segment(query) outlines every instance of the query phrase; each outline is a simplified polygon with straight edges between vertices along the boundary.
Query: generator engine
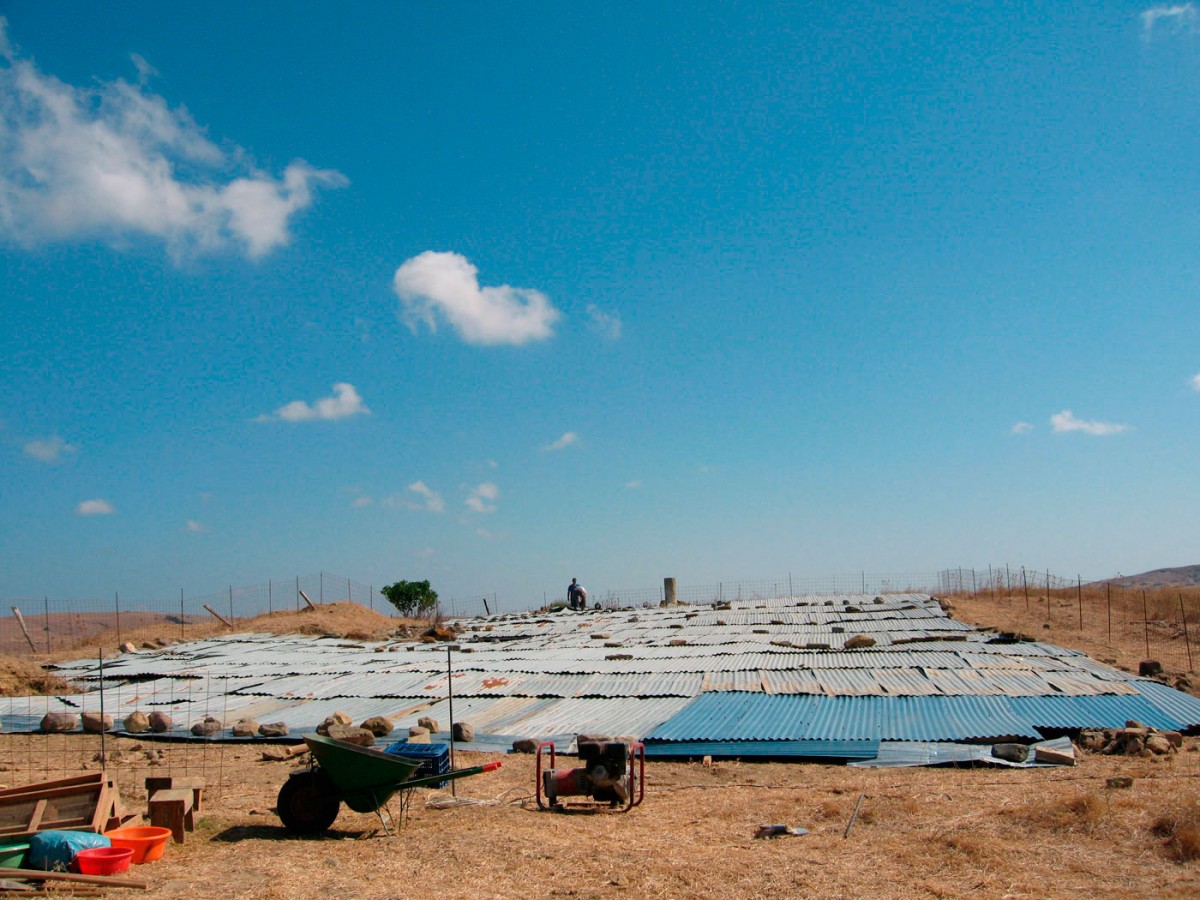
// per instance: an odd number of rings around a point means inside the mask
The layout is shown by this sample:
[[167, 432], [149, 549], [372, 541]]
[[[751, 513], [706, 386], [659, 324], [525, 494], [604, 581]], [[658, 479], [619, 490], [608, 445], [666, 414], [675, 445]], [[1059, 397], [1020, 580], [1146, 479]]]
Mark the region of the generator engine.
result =
[[[582, 765], [578, 768], [562, 769], [556, 767], [556, 753], [553, 741], [545, 741], [537, 747], [537, 801], [539, 809], [562, 808], [561, 797], [587, 796], [591, 802], [626, 811], [639, 804], [644, 796], [645, 751], [641, 742], [611, 741], [581, 741], [578, 746], [578, 756]], [[549, 753], [549, 768], [542, 767], [548, 749]]]

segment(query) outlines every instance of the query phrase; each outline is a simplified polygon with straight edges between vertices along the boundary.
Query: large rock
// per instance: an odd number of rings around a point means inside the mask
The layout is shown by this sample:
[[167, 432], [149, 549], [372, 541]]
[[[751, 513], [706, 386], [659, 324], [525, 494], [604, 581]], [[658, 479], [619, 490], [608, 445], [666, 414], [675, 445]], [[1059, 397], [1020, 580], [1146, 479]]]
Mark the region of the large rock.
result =
[[108, 713], [101, 713], [93, 711], [84, 711], [81, 718], [83, 730], [88, 733], [96, 734], [110, 731], [113, 727], [114, 723], [114, 719], [112, 715]]
[[456, 640], [457, 636], [456, 632], [452, 629], [443, 625], [436, 625], [429, 628], [421, 637], [428, 642], [432, 642], [443, 641], [448, 642]]
[[475, 732], [473, 725], [467, 722], [454, 722], [452, 737], [455, 741], [470, 742], [474, 740]]
[[1022, 763], [1026, 761], [1029, 755], [1029, 746], [1018, 743], [999, 743], [992, 746], [991, 753], [993, 757], [1011, 762]]
[[172, 729], [174, 724], [171, 716], [165, 712], [156, 710], [149, 714], [148, 719], [150, 731], [154, 733], [163, 733]]
[[127, 641], [121, 643], [118, 650], [123, 654], [136, 653], [138, 648], [132, 643]]
[[1139, 675], [1145, 677], [1151, 677], [1163, 673], [1163, 667], [1160, 661], [1152, 659], [1145, 659], [1139, 662]]
[[148, 715], [140, 711], [134, 711], [125, 717], [123, 724], [125, 732], [137, 734], [147, 732], [150, 728]]
[[418, 726], [427, 729], [428, 732], [432, 734], [440, 731], [439, 722], [431, 717], [425, 716], [418, 719]]
[[285, 723], [281, 722], [275, 723], [264, 723], [259, 726], [258, 733], [264, 737], [283, 737], [288, 735], [289, 729]]
[[236, 737], [252, 737], [257, 734], [260, 726], [258, 722], [252, 718], [242, 718], [232, 726], [232, 734]]
[[330, 736], [330, 729], [334, 726], [351, 726], [353, 721], [349, 715], [340, 711], [335, 711], [332, 715], [327, 717], [318, 725], [316, 730], [319, 735]]
[[844, 649], [854, 649], [865, 648], [875, 646], [876, 642], [872, 637], [859, 634], [849, 639], [844, 642]]
[[208, 737], [219, 733], [223, 727], [222, 722], [218, 719], [212, 716], [207, 716], [202, 720], [192, 725], [191, 732], [194, 736]]
[[333, 724], [329, 727], [328, 736], [332, 739], [365, 747], [372, 747], [375, 743], [375, 736], [368, 730], [350, 725]]
[[74, 731], [78, 726], [78, 717], [75, 713], [53, 712], [44, 715], [40, 723], [41, 731], [49, 733], [64, 733]]
[[1145, 748], [1156, 755], [1166, 755], [1174, 751], [1175, 749], [1165, 735], [1158, 733], [1154, 733], [1147, 736], [1145, 740]]
[[1035, 761], [1042, 763], [1059, 765], [1074, 766], [1076, 761], [1073, 749], [1064, 750], [1060, 750], [1048, 747], [1034, 747]]
[[540, 742], [537, 738], [525, 738], [523, 739], [518, 739], [513, 742], [513, 751], [520, 753], [536, 753]]
[[383, 737], [391, 733], [394, 727], [393, 723], [390, 719], [380, 716], [374, 716], [368, 718], [361, 723], [360, 727], [371, 732], [376, 737]]

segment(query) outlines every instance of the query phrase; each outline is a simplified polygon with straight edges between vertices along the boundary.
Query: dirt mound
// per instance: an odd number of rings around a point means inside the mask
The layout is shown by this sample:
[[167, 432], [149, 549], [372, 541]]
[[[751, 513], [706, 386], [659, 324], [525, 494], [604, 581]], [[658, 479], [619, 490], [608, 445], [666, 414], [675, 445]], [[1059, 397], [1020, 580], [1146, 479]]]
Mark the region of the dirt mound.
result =
[[394, 619], [355, 603], [347, 601], [322, 605], [314, 609], [306, 609], [299, 611], [280, 611], [237, 622], [237, 630], [248, 632], [267, 632], [277, 634], [314, 634], [348, 638], [354, 640], [382, 640], [389, 636], [402, 624], [413, 624], [416, 620]]
[[43, 670], [40, 664], [32, 660], [5, 655], [0, 655], [0, 696], [21, 696], [78, 693], [78, 690], [62, 679]]

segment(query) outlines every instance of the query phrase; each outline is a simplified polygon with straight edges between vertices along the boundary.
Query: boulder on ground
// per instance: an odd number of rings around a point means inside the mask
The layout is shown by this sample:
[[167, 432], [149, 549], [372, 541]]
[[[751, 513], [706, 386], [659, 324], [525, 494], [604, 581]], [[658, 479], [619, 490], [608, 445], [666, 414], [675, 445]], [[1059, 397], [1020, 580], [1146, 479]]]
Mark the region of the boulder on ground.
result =
[[75, 713], [55, 712], [44, 714], [40, 724], [41, 731], [49, 733], [64, 733], [74, 731], [78, 726], [78, 717]]
[[868, 636], [859, 634], [845, 641], [844, 646], [845, 649], [852, 649], [865, 648], [875, 646], [876, 642], [874, 639]]
[[137, 649], [133, 643], [127, 641], [121, 643], [119, 646], [119, 651], [123, 654], [135, 653]]
[[236, 737], [252, 737], [257, 734], [260, 726], [258, 722], [252, 718], [242, 718], [232, 726], [232, 734]]
[[391, 733], [394, 727], [393, 723], [390, 719], [380, 716], [374, 716], [368, 718], [361, 723], [360, 727], [369, 731], [376, 737], [383, 737]]
[[350, 725], [333, 724], [329, 727], [328, 736], [332, 739], [354, 744], [364, 747], [372, 747], [375, 743], [375, 736], [368, 730]]
[[288, 735], [289, 729], [285, 723], [281, 722], [275, 723], [264, 723], [259, 726], [258, 733], [264, 737], [283, 737]]
[[154, 733], [162, 733], [171, 730], [174, 724], [171, 716], [165, 712], [156, 710], [151, 712], [148, 717], [150, 731]]
[[1145, 740], [1145, 748], [1156, 755], [1166, 755], [1174, 751], [1174, 747], [1162, 733], [1154, 733], [1147, 736]]
[[431, 734], [441, 731], [438, 721], [428, 716], [418, 718], [418, 726], [426, 729]]
[[129, 733], [143, 733], [149, 731], [150, 728], [148, 716], [144, 713], [139, 711], [134, 711], [125, 717], [123, 724], [124, 730]]
[[1114, 776], [1106, 779], [1106, 787], [1110, 789], [1127, 789], [1132, 787], [1133, 783], [1133, 778], [1129, 776]]
[[456, 741], [468, 742], [473, 741], [475, 733], [473, 725], [467, 722], [454, 722], [452, 737]]
[[93, 711], [84, 711], [81, 718], [83, 730], [88, 733], [96, 734], [110, 731], [113, 727], [114, 723], [114, 719], [112, 715], [108, 713], [101, 713]]
[[207, 716], [202, 720], [192, 725], [190, 731], [195, 736], [208, 737], [217, 734], [222, 730], [223, 726], [221, 721], [215, 717], [211, 716]]

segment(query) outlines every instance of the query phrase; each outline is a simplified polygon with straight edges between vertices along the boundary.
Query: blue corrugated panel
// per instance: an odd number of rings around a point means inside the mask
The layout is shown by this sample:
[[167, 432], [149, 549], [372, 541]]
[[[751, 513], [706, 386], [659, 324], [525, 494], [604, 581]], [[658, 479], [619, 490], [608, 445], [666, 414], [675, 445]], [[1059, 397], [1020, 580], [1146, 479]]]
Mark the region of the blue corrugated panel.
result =
[[850, 696], [832, 697], [814, 697], [813, 706], [809, 714], [808, 728], [804, 736], [810, 739], [827, 740], [881, 740], [886, 707], [893, 698], [873, 696], [854, 697]]
[[798, 741], [750, 741], [646, 743], [646, 754], [648, 758], [689, 758], [709, 756], [716, 758], [764, 758], [863, 760], [875, 758], [879, 751], [879, 741], [821, 741], [802, 740]]
[[750, 693], [714, 692], [701, 695], [645, 737], [647, 741], [799, 740], [805, 737], [807, 719], [815, 697], [811, 695], [770, 695]]
[[1157, 682], [1146, 680], [1137, 680], [1134, 684], [1138, 691], [1156, 707], [1179, 722], [1181, 727], [1191, 730], [1200, 728], [1200, 699]]
[[882, 740], [948, 741], [989, 739], [1009, 736], [1035, 739], [1040, 737], [1029, 722], [1015, 715], [1007, 703], [1008, 698], [996, 697], [944, 696], [889, 698], [884, 710]]
[[1009, 698], [1010, 705], [1018, 714], [1039, 728], [1051, 730], [1063, 730], [1083, 728], [1119, 728], [1124, 726], [1127, 720], [1136, 720], [1148, 726], [1165, 730], [1177, 730], [1180, 724], [1144, 697], [1135, 695], [1094, 695], [1090, 696], [1058, 696]]

